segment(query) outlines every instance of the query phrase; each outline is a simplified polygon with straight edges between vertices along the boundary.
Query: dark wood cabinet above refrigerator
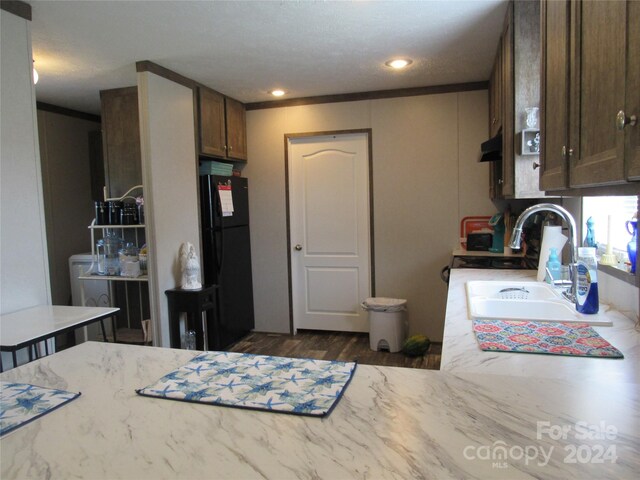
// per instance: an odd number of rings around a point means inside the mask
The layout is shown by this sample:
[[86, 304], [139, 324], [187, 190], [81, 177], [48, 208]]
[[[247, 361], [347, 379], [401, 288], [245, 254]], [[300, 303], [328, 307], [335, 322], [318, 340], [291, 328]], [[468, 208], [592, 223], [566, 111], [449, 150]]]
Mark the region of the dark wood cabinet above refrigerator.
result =
[[200, 155], [208, 156], [236, 161], [247, 161], [246, 122], [246, 114], [244, 105], [213, 90], [199, 85], [198, 89], [198, 150]]

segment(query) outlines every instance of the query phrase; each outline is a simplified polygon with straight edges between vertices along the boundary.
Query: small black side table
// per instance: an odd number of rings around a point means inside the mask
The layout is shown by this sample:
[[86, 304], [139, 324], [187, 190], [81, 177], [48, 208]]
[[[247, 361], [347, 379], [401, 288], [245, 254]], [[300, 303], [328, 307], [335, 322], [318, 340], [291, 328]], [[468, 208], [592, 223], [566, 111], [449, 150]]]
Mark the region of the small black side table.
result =
[[204, 341], [204, 335], [202, 319], [202, 313], [208, 310], [215, 310], [216, 306], [216, 291], [219, 285], [203, 285], [202, 289], [194, 290], [184, 290], [180, 288], [165, 290], [168, 300], [170, 339], [170, 344], [171, 348], [181, 348], [179, 314], [184, 311], [187, 315], [187, 322], [185, 330], [194, 330], [196, 333], [196, 350], [205, 350]]

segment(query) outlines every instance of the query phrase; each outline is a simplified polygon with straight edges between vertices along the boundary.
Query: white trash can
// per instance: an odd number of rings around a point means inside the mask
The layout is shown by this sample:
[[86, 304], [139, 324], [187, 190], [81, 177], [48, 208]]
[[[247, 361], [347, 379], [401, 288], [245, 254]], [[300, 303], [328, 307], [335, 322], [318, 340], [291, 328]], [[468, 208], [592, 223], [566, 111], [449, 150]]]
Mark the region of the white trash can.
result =
[[370, 348], [375, 351], [384, 350], [391, 352], [397, 352], [401, 350], [406, 337], [407, 328], [406, 321], [406, 306], [407, 300], [382, 297], [371, 297], [361, 303], [362, 308], [368, 311], [369, 326]]

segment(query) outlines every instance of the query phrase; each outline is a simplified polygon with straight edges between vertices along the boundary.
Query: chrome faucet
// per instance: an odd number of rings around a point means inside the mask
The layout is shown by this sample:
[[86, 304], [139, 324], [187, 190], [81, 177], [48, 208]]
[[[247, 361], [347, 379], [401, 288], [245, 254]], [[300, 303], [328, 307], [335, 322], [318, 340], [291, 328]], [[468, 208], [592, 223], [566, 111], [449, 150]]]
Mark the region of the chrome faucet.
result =
[[570, 247], [569, 258], [569, 269], [571, 284], [569, 293], [564, 295], [572, 302], [575, 302], [577, 286], [576, 261], [577, 243], [577, 231], [575, 221], [571, 214], [567, 210], [560, 206], [553, 204], [543, 203], [529, 207], [519, 216], [513, 229], [511, 240], [509, 246], [515, 249], [519, 249], [521, 244], [521, 239], [522, 229], [525, 222], [532, 214], [542, 211], [550, 211], [559, 215], [569, 227], [569, 237], [568, 239]]

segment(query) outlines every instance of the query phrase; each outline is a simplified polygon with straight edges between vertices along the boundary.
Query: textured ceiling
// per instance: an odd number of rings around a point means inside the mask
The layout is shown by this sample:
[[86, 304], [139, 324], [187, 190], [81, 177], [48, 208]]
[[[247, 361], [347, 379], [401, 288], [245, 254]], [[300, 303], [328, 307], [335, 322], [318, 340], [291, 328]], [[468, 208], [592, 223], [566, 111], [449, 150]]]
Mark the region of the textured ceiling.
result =
[[[29, 1], [33, 8], [32, 37], [34, 57], [40, 80], [36, 87], [36, 100], [91, 113], [99, 113], [99, 90], [136, 85], [135, 61], [150, 60], [244, 102], [272, 100], [268, 92], [276, 86], [286, 89], [290, 98], [480, 81], [488, 80], [507, 4], [507, 0], [369, 1], [60, 1]], [[383, 65], [385, 61], [396, 56], [410, 57], [415, 61], [406, 71], [392, 71]]]

